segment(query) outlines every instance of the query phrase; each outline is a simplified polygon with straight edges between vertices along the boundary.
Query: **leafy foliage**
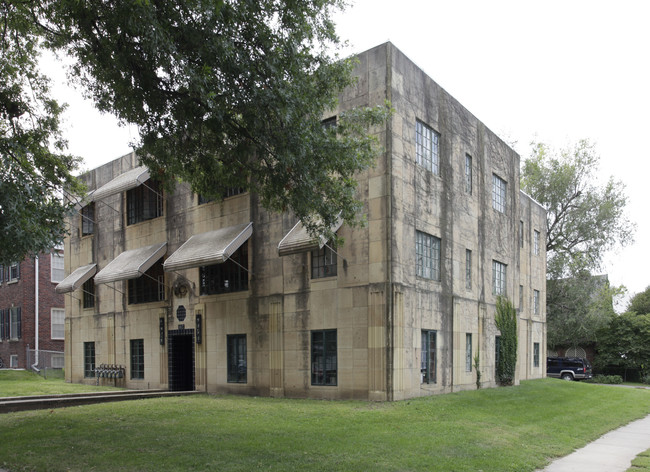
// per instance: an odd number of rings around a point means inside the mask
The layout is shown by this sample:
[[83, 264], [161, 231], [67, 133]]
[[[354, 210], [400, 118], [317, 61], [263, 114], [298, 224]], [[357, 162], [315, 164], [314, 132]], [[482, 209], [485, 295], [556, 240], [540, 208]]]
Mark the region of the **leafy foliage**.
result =
[[650, 314], [644, 315], [639, 315], [633, 312], [627, 312], [619, 316], [613, 317], [608, 326], [599, 332], [598, 352], [595, 361], [596, 366], [600, 368], [607, 367], [622, 367], [628, 369], [636, 369], [643, 373], [650, 365]]
[[635, 294], [630, 300], [626, 311], [633, 312], [640, 314], [650, 314], [650, 285], [642, 292]]
[[66, 143], [61, 137], [60, 116], [63, 109], [50, 95], [49, 80], [38, 71], [40, 31], [32, 21], [28, 2], [11, 2], [1, 1], [0, 9], [0, 161], [0, 264], [8, 264], [48, 249], [63, 239], [65, 231], [64, 218], [73, 209], [73, 202], [64, 199], [64, 189], [79, 194], [83, 191], [81, 184], [72, 174], [78, 165], [79, 160], [65, 153]]
[[514, 383], [517, 358], [517, 346], [518, 342], [517, 335], [517, 313], [512, 303], [507, 297], [499, 296], [497, 300], [495, 318], [495, 323], [501, 334], [498, 348], [499, 350], [498, 363], [496, 367], [497, 378], [497, 382], [502, 385], [511, 385]]

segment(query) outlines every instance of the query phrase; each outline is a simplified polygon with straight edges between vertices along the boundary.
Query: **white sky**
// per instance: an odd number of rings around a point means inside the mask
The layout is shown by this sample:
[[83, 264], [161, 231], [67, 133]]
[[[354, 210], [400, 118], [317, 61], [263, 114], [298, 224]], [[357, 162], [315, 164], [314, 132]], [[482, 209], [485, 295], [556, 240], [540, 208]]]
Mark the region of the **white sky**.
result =
[[[648, 217], [648, 145], [644, 141], [650, 127], [650, 26], [650, 2], [642, 0], [603, 1], [563, 0], [532, 1], [476, 0], [357, 0], [345, 13], [336, 16], [339, 35], [350, 43], [344, 55], [366, 50], [389, 40], [487, 126], [508, 142], [516, 142], [515, 148], [523, 158], [528, 155], [530, 142], [534, 139], [559, 147], [586, 137], [596, 143], [601, 159], [601, 173], [604, 181], [610, 176], [625, 183], [629, 200], [629, 216], [638, 226], [634, 244], [609, 256], [606, 270], [613, 284], [626, 286], [631, 293], [641, 292], [650, 284], [650, 254], [643, 246], [650, 238], [650, 223]], [[98, 114], [90, 103], [63, 87], [63, 73], [59, 66], [52, 73], [57, 83], [54, 94], [68, 102], [67, 123], [70, 152], [84, 157], [86, 169], [91, 169], [131, 151], [128, 143], [138, 137], [134, 128], [118, 128], [115, 118]]]

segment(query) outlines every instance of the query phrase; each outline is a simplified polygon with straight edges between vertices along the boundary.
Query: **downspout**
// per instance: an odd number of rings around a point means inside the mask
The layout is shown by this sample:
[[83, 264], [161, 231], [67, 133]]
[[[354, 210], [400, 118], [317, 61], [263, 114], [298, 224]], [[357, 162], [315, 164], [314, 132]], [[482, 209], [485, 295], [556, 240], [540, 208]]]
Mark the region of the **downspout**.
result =
[[39, 258], [37, 254], [35, 257], [35, 319], [35, 363], [31, 365], [31, 369], [37, 372], [41, 372], [37, 367], [39, 361], [39, 274]]

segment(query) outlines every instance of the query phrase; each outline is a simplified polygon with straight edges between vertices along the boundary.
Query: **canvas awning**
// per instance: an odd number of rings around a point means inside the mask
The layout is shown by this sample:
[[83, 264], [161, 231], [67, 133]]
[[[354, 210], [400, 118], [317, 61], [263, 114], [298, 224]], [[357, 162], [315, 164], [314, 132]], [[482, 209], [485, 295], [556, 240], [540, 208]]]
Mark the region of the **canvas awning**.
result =
[[96, 263], [79, 267], [75, 270], [55, 287], [55, 292], [62, 294], [74, 291], [80, 287], [96, 273]]
[[141, 166], [123, 173], [99, 188], [93, 193], [92, 200], [96, 201], [137, 187], [149, 179], [150, 175], [148, 168], [144, 166]]
[[[316, 249], [321, 249], [327, 243], [327, 239], [323, 236], [316, 237], [312, 237], [299, 220], [280, 242], [278, 246], [278, 252], [280, 256], [284, 256], [309, 251]], [[341, 227], [343, 220], [340, 216], [335, 223], [330, 228], [333, 234]]]
[[204, 233], [193, 235], [182, 245], [164, 262], [164, 271], [172, 271], [192, 268], [222, 263], [229, 259], [237, 249], [243, 245], [252, 235], [252, 222], [242, 224]]
[[94, 279], [96, 284], [106, 283], [137, 278], [141, 276], [145, 272], [166, 253], [167, 247], [167, 242], [161, 244], [157, 244], [136, 249], [124, 251], [99, 272], [97, 274]]

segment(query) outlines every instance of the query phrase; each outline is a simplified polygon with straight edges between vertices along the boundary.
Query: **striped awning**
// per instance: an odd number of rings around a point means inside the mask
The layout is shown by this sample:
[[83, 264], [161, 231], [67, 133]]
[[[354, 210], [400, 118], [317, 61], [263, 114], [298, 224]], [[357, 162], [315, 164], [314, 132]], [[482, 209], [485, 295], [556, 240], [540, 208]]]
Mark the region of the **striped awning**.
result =
[[191, 236], [186, 242], [182, 245], [164, 262], [164, 271], [174, 271], [222, 263], [229, 259], [233, 254], [239, 248], [251, 237], [253, 229], [252, 222], [224, 228]]
[[[280, 256], [284, 256], [309, 251], [316, 249], [321, 249], [327, 243], [327, 239], [323, 236], [315, 237], [311, 236], [299, 220], [280, 242], [278, 246], [278, 252]], [[335, 223], [330, 228], [331, 232], [334, 233], [339, 230], [344, 220], [340, 216]]]
[[144, 166], [140, 166], [123, 173], [99, 188], [93, 193], [92, 198], [93, 201], [101, 200], [108, 197], [137, 187], [150, 178], [150, 174], [148, 168]]
[[113, 260], [96, 275], [94, 280], [96, 284], [106, 283], [137, 278], [144, 274], [150, 268], [167, 252], [167, 243], [165, 243], [148, 246], [123, 252]]
[[96, 273], [96, 264], [91, 264], [76, 268], [69, 276], [68, 276], [55, 287], [55, 292], [62, 294], [72, 292], [80, 287]]

